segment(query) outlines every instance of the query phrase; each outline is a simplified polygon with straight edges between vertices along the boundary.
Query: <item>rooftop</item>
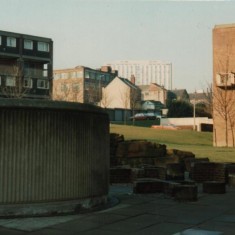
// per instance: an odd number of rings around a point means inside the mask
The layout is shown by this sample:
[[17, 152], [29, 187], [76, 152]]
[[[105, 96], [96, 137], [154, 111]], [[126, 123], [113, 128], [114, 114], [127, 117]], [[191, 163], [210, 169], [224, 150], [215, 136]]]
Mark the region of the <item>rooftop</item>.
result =
[[214, 29], [215, 27], [215, 29], [218, 28], [232, 28], [230, 27], [235, 28], [235, 23], [230, 23], [232, 24], [227, 24], [215, 25]]

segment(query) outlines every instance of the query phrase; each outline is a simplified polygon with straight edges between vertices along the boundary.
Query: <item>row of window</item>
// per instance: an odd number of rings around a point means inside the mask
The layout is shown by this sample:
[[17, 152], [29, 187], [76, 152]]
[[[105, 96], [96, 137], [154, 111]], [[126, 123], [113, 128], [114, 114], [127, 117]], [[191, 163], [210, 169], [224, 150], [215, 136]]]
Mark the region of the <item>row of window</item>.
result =
[[111, 81], [111, 76], [108, 74], [102, 74], [90, 71], [85, 71], [85, 78], [92, 79], [100, 81], [108, 82]]
[[61, 84], [61, 88], [60, 86], [61, 92], [68, 92], [72, 90], [72, 92], [79, 92], [80, 90], [80, 84], [78, 83], [75, 83], [71, 84]]
[[[111, 81], [111, 76], [108, 74], [103, 74], [90, 71], [85, 71], [85, 78], [90, 79], [101, 81], [107, 82]], [[54, 79], [61, 79], [78, 78], [83, 78], [83, 72], [81, 71], [75, 71], [77, 72], [73, 72], [55, 73], [54, 75]]]
[[[11, 76], [7, 76], [5, 79], [5, 86], [10, 87], [15, 87], [16, 85], [16, 77]], [[37, 88], [40, 89], [49, 89], [49, 82], [46, 80], [38, 79], [37, 82]], [[23, 83], [23, 87], [26, 88], [32, 88], [33, 83], [32, 79], [28, 78], [24, 78]], [[2, 83], [2, 79], [0, 75], [0, 86]]]
[[83, 72], [81, 71], [77, 71], [73, 72], [59, 73], [55, 73], [54, 76], [55, 81], [57, 79], [62, 79], [77, 78], [83, 78]]
[[[40, 51], [45, 52], [49, 52], [49, 43], [43, 42], [37, 42], [37, 50]], [[14, 37], [7, 37], [7, 42], [6, 46], [9, 47], [16, 47], [17, 43], [17, 39]], [[32, 40], [24, 39], [24, 49], [31, 50], [33, 50], [33, 42]], [[2, 45], [2, 36], [0, 36], [0, 45]]]

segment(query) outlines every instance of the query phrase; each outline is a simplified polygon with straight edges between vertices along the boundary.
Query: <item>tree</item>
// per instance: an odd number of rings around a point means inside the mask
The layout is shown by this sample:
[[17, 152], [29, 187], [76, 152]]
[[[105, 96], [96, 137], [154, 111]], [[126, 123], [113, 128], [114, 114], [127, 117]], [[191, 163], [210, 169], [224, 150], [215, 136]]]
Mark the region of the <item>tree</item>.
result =
[[169, 108], [174, 100], [177, 100], [177, 98], [176, 94], [171, 91], [169, 91], [167, 92], [166, 107]]
[[234, 124], [235, 110], [235, 95], [234, 86], [230, 82], [231, 76], [235, 77], [232, 69], [234, 65], [231, 63], [232, 47], [232, 43], [226, 43], [226, 53], [221, 55], [221, 59], [217, 58], [217, 63], [216, 67], [219, 69], [216, 72], [216, 78], [220, 79], [214, 83], [213, 90], [213, 108], [215, 117], [220, 117], [224, 121], [225, 125], [224, 132], [225, 130], [225, 144], [227, 148], [229, 145], [229, 128], [231, 132], [232, 142], [232, 146], [235, 147], [234, 134], [234, 128], [235, 122]]
[[170, 117], [192, 117], [193, 115], [193, 109], [192, 105], [188, 102], [179, 100], [173, 100], [168, 108], [168, 112], [167, 116]]
[[212, 116], [210, 112], [208, 112], [208, 107], [206, 103], [202, 102], [198, 103], [197, 102], [195, 108], [196, 110], [196, 117], [205, 117], [212, 118]]
[[13, 65], [8, 67], [4, 72], [6, 74], [5, 79], [5, 87], [2, 87], [2, 92], [5, 97], [10, 98], [22, 98], [29, 92], [32, 85], [32, 79], [29, 77], [25, 77], [24, 75], [23, 62], [20, 60], [18, 60], [16, 64]]
[[[138, 87], [134, 88], [132, 87], [130, 90], [130, 107], [132, 111], [132, 116], [134, 116], [135, 112], [135, 111], [138, 107], [139, 103], [140, 105], [141, 96], [141, 92]], [[135, 119], [133, 117], [132, 121], [134, 126]]]
[[225, 139], [226, 147], [228, 147], [228, 140], [229, 128], [231, 131], [232, 140], [232, 144], [233, 148], [235, 146], [234, 137], [234, 126], [235, 106], [234, 108], [235, 101], [234, 90], [230, 90], [228, 93], [228, 88], [229, 87], [225, 86], [225, 89], [218, 88], [214, 88], [216, 89], [216, 93], [215, 91], [213, 97], [214, 101], [214, 105], [213, 107], [215, 115], [217, 115], [224, 120], [225, 124]]
[[212, 118], [213, 116], [213, 88], [212, 83], [209, 83], [208, 81], [206, 88], [206, 90], [203, 90], [203, 94], [205, 99], [205, 103], [204, 103], [206, 107], [205, 106], [205, 110]]
[[56, 100], [62, 101], [79, 102], [83, 102], [83, 95], [81, 82], [76, 80], [64, 79], [57, 79], [59, 80], [55, 80], [53, 84], [53, 99]]
[[127, 85], [121, 89], [120, 92], [120, 98], [122, 103], [125, 110], [124, 115], [124, 122], [126, 125], [127, 115], [127, 109], [131, 109], [132, 111], [133, 116], [134, 114], [134, 112], [136, 108], [137, 108], [141, 98], [141, 94], [140, 90], [136, 87], [127, 86]]
[[127, 118], [127, 112], [126, 112], [129, 107], [130, 109], [130, 95], [131, 97], [130, 87], [126, 86], [127, 87], [123, 87], [119, 92], [120, 92], [120, 98], [124, 108], [124, 124], [126, 124]]

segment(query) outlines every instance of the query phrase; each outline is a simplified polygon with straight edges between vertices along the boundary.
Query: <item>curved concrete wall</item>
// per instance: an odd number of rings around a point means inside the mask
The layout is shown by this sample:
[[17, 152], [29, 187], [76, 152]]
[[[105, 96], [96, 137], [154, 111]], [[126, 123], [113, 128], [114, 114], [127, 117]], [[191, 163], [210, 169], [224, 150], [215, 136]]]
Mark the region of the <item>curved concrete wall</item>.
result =
[[109, 176], [109, 122], [107, 114], [101, 109], [95, 106], [80, 104], [62, 102], [31, 100], [0, 99], [0, 204], [8, 204], [42, 202], [73, 200], [100, 197], [108, 194]]

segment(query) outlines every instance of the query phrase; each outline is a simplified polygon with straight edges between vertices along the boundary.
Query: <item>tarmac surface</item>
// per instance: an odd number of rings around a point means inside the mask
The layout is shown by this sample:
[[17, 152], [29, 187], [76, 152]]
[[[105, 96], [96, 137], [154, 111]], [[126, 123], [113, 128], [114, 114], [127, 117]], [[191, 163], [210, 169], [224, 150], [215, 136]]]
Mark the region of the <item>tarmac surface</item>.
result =
[[77, 235], [81, 234], [88, 235], [117, 235], [121, 234], [152, 235], [217, 235], [221, 234], [226, 235], [235, 235], [235, 188], [227, 187], [227, 194], [205, 194], [199, 191], [197, 202], [178, 202], [167, 196], [159, 193], [153, 194], [132, 194], [132, 185], [112, 185], [110, 188], [110, 197], [113, 202], [110, 208], [84, 214], [48, 217], [21, 218], [11, 219], [0, 219], [0, 235]]

